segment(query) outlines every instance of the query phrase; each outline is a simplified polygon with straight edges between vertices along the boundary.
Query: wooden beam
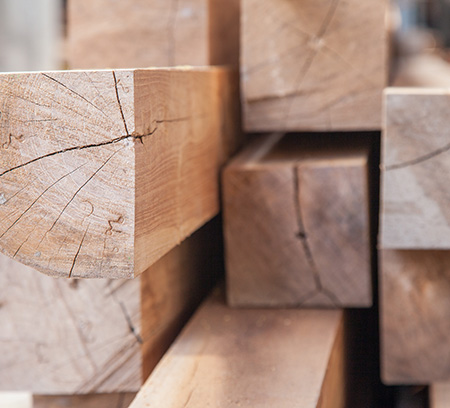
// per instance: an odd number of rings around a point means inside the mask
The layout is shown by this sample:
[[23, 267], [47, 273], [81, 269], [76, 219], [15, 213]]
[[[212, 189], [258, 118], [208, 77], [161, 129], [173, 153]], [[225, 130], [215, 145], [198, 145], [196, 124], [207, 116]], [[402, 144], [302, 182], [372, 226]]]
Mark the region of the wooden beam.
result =
[[238, 119], [232, 116], [238, 106], [234, 75], [222, 68], [76, 71], [0, 75], [0, 250], [7, 255], [49, 275], [65, 277], [114, 278], [136, 277], [219, 212], [218, 176], [219, 169], [238, 142]]
[[449, 151], [450, 147], [447, 131], [448, 123], [448, 103], [449, 93], [447, 89], [415, 88], [391, 88], [385, 91], [385, 126], [383, 137], [382, 187], [381, 246], [388, 249], [450, 249], [450, 207], [447, 202], [450, 195], [450, 187], [446, 176], [450, 171]]
[[46, 395], [124, 392], [136, 392], [177, 335], [198, 304], [214, 283], [220, 270], [220, 231], [218, 221], [209, 223], [165, 256], [140, 276], [132, 280], [76, 280], [56, 279], [40, 274], [4, 256], [0, 258], [0, 287], [9, 289], [0, 292], [0, 390], [30, 391], [36, 394]]
[[239, 0], [233, 0], [155, 0], [130, 0], [126, 2], [103, 0], [68, 0], [68, 22], [67, 59], [70, 67], [76, 69], [123, 68], [135, 67], [139, 68], [184, 65], [203, 66], [213, 64], [233, 64], [237, 69], [239, 50]]
[[323, 135], [319, 136], [275, 135], [259, 137], [225, 168], [223, 177], [224, 217], [228, 294], [228, 300], [232, 306], [289, 306], [364, 307], [370, 306], [372, 301], [371, 284], [368, 169], [368, 148], [360, 144], [354, 148], [345, 147], [353, 136]]
[[97, 394], [78, 396], [33, 396], [33, 408], [113, 408], [127, 408], [132, 401], [135, 395], [134, 393], [117, 393], [113, 394]]
[[448, 381], [450, 377], [450, 364], [447, 358], [450, 335], [450, 253], [446, 251], [382, 250], [380, 259], [381, 301], [381, 357], [383, 381], [388, 384], [430, 384], [442, 381]]
[[387, 1], [383, 0], [348, 1], [330, 0], [293, 0], [289, 1], [269, 0], [242, 0], [241, 47], [241, 72], [243, 88], [244, 122], [247, 131], [336, 130], [380, 130], [381, 126], [382, 91], [387, 82], [387, 30], [385, 24]]
[[437, 383], [430, 385], [429, 390], [430, 404], [430, 408], [446, 408], [450, 406], [450, 383]]
[[344, 369], [345, 353], [343, 340], [344, 332], [342, 311], [269, 310], [234, 310], [226, 307], [220, 295], [216, 293], [201, 308], [187, 326], [142, 388], [129, 408], [154, 407], [209, 406], [233, 407], [238, 405], [257, 407], [285, 407], [300, 406], [306, 408], [315, 407], [328, 408], [345, 406], [346, 380]]

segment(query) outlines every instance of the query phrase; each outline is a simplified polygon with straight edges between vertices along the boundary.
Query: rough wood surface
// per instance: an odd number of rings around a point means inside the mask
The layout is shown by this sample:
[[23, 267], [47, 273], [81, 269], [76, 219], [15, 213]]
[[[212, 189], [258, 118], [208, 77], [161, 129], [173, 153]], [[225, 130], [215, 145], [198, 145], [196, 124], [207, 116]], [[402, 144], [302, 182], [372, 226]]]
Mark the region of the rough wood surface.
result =
[[217, 222], [208, 224], [165, 256], [135, 280], [92, 280], [56, 279], [40, 274], [2, 255], [0, 261], [0, 390], [25, 390], [44, 395], [52, 395], [81, 393], [136, 392], [179, 332], [188, 318], [216, 278], [218, 267], [215, 263], [220, 261], [217, 239], [220, 233]]
[[450, 363], [447, 357], [450, 337], [450, 252], [444, 251], [382, 250], [380, 267], [381, 293], [381, 347], [382, 377], [384, 382], [390, 384], [431, 384], [437, 382], [450, 380]]
[[234, 75], [222, 68], [189, 69], [172, 69], [76, 71], [0, 75], [0, 250], [7, 255], [49, 275], [67, 277], [131, 278], [138, 275], [219, 212], [218, 172], [227, 155], [232, 152], [237, 140], [236, 127], [239, 123], [233, 114], [238, 106]]
[[33, 396], [33, 408], [128, 408], [135, 395], [134, 393], [123, 393], [121, 394], [105, 394], [78, 396]]
[[140, 0], [116, 1], [104, 0], [68, 0], [68, 23], [67, 58], [69, 66], [76, 69], [121, 68], [139, 68], [184, 65], [203, 66], [213, 64], [231, 64], [238, 67], [239, 41], [239, 0]]
[[437, 383], [430, 385], [429, 391], [430, 399], [430, 408], [448, 408], [450, 405], [450, 383], [448, 382], [446, 383]]
[[235, 310], [227, 308], [220, 296], [215, 295], [203, 305], [162, 360], [129, 408], [154, 407], [204, 407], [209, 406], [232, 407], [238, 406], [255, 407], [291, 407], [295, 406], [328, 408], [345, 406], [345, 384], [343, 334], [343, 311], [257, 310]]
[[241, 24], [241, 71], [244, 99], [244, 120], [246, 131], [289, 130], [376, 130], [381, 128], [382, 91], [387, 81], [386, 55], [387, 51], [385, 17], [387, 1], [383, 0], [243, 0]]
[[372, 301], [371, 285], [368, 180], [368, 150], [361, 146], [355, 149], [338, 147], [347, 143], [342, 139], [336, 139], [337, 135], [307, 137], [273, 135], [259, 138], [225, 168], [223, 179], [224, 221], [226, 253], [228, 300], [232, 306], [292, 306], [361, 307], [370, 306]]
[[391, 249], [450, 249], [450, 243], [450, 185], [446, 176], [450, 171], [450, 143], [447, 130], [448, 126], [448, 101], [450, 93], [447, 89], [391, 88], [385, 92], [385, 127], [383, 135], [382, 184], [381, 247]]

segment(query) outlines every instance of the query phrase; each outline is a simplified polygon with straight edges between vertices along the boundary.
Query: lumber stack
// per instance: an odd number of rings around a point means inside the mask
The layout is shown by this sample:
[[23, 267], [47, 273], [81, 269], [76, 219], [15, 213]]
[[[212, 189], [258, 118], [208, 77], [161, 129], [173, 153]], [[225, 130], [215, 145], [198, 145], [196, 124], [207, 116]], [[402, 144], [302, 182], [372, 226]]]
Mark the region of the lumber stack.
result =
[[385, 92], [385, 128], [383, 134], [382, 194], [380, 247], [381, 315], [382, 376], [386, 383], [431, 384], [445, 382], [450, 378], [450, 366], [446, 358], [446, 345], [450, 336], [448, 321], [450, 282], [449, 202], [450, 192], [446, 178], [449, 169], [447, 128], [448, 116], [446, 110], [448, 91], [445, 87], [450, 75], [450, 70], [445, 63], [432, 56], [412, 57], [411, 64], [404, 63], [395, 82], [406, 87], [388, 88]]
[[[14, 289], [0, 294], [1, 348], [0, 390], [27, 390], [42, 395], [34, 400], [36, 406], [92, 406], [128, 404], [129, 396], [123, 392], [136, 392], [216, 279], [221, 269], [219, 227], [217, 219], [200, 228], [219, 212], [219, 169], [240, 143], [238, 80], [229, 68], [209, 68], [145, 69], [49, 72], [1, 75], [1, 110], [1, 203], [4, 234], [0, 240], [2, 251], [47, 274], [71, 279], [58, 280], [39, 274], [13, 261], [2, 261], [2, 286]], [[148, 62], [140, 62], [140, 55], [148, 53], [148, 37], [136, 42], [126, 41], [128, 53], [117, 64], [104, 60], [98, 44], [107, 42], [107, 21], [86, 43], [72, 36], [71, 45], [80, 44], [83, 57], [93, 61], [97, 55], [98, 68], [148, 67]], [[85, 11], [84, 18], [97, 19], [120, 3], [71, 2], [67, 18], [72, 29], [78, 25], [76, 3]], [[214, 62], [233, 62], [236, 48], [231, 40], [224, 48], [214, 46]], [[205, 37], [201, 31], [194, 35], [212, 49], [211, 39], [227, 29], [213, 24]], [[202, 17], [204, 27], [221, 12], [213, 7], [205, 14], [195, 4], [189, 13]], [[158, 2], [136, 2], [127, 9], [134, 13], [139, 6], [152, 7]], [[224, 21], [233, 30], [236, 2]], [[71, 53], [71, 67], [81, 67], [80, 54]], [[185, 41], [177, 46], [177, 53], [195, 44]], [[205, 66], [210, 62], [190, 59], [183, 62]], [[58, 394], [93, 394], [62, 399]], [[111, 13], [123, 22], [120, 6]], [[202, 29], [196, 20], [189, 25], [195, 32]], [[151, 66], [167, 65], [167, 61], [152, 61]]]
[[232, 306], [290, 306], [369, 307], [372, 301], [369, 207], [369, 147], [358, 143], [352, 147], [345, 146], [351, 139], [334, 135], [329, 137], [274, 134], [266, 137], [259, 137], [227, 166], [223, 174], [228, 300]]
[[[450, 172], [447, 108], [448, 90], [441, 88], [386, 88], [388, 56], [385, 0], [131, 0], [126, 2], [99, 0], [68, 0], [66, 58], [68, 67], [75, 70], [0, 74], [0, 253], [0, 290], [0, 318], [0, 391], [27, 391], [34, 394], [34, 406], [200, 407], [224, 406], [332, 408], [375, 407], [379, 376], [387, 384], [431, 384], [434, 408], [446, 399], [443, 384], [450, 379], [447, 345], [450, 337], [450, 190], [445, 176]], [[245, 131], [255, 133], [241, 150], [240, 104]], [[381, 343], [381, 368], [376, 359], [378, 336]], [[447, 75], [440, 69], [433, 86]], [[218, 286], [224, 267], [226, 283]], [[378, 186], [383, 196], [378, 209]]]

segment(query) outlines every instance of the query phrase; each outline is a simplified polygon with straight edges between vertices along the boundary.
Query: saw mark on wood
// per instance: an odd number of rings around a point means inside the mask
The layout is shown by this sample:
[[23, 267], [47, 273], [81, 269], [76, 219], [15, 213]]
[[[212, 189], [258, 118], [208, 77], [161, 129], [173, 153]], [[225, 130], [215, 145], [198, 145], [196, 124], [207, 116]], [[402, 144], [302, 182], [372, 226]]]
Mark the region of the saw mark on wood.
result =
[[106, 117], [110, 119], [106, 114], [105, 112], [82, 95], [69, 87], [60, 81], [56, 79], [45, 73], [42, 73], [43, 76], [48, 79], [55, 82], [57, 84], [72, 93], [80, 98], [86, 102], [100, 112]]
[[22, 142], [24, 137], [23, 134], [16, 136], [9, 132], [8, 139], [5, 143], [2, 144], [2, 148], [4, 149], [8, 149], [12, 142], [12, 139], [14, 139], [18, 141], [18, 142]]
[[300, 303], [307, 301], [309, 297], [313, 297], [316, 293], [322, 293], [331, 300], [333, 307], [341, 304], [335, 295], [324, 287], [320, 274], [319, 269], [315, 261], [308, 239], [308, 235], [305, 228], [300, 201], [300, 183], [298, 173], [299, 169], [295, 166], [293, 167], [294, 195], [294, 203], [298, 228], [297, 238], [301, 241], [304, 253], [311, 270], [313, 274], [313, 278], [316, 289], [306, 296], [308, 297]]
[[400, 163], [391, 165], [387, 165], [384, 169], [387, 171], [405, 168], [406, 167], [413, 166], [434, 158], [440, 155], [449, 151], [450, 151], [450, 143], [440, 148], [435, 150], [431, 152], [417, 158]]
[[120, 233], [122, 231], [113, 230], [113, 223], [122, 224], [123, 224], [124, 220], [123, 216], [119, 216], [116, 220], [108, 220], [108, 224], [109, 226], [105, 233], [107, 235], [112, 235], [112, 231]]

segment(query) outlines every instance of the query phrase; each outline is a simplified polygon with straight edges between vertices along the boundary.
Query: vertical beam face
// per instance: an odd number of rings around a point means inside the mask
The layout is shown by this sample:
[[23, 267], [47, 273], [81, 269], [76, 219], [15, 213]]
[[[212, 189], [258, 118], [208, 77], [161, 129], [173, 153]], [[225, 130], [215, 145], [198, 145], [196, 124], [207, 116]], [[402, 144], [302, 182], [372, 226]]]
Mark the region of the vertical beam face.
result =
[[209, 0], [136, 0], [128, 1], [90, 0], [70, 0], [68, 4], [68, 60], [70, 67], [76, 69], [127, 68], [134, 67], [138, 68], [183, 65], [206, 65], [210, 64], [209, 55]]
[[380, 267], [381, 293], [381, 347], [382, 377], [384, 382], [390, 384], [428, 384], [450, 380], [450, 363], [448, 359], [448, 344], [450, 340], [450, 254], [446, 251], [382, 250]]
[[79, 277], [84, 275], [92, 276], [126, 277], [133, 275], [134, 207], [135, 175], [134, 156], [134, 139], [130, 136], [134, 131], [134, 85], [132, 71], [99, 71], [95, 72], [62, 72], [19, 74], [1, 74], [0, 79], [0, 104], [2, 113], [0, 119], [0, 200], [0, 239], [2, 252], [13, 258], [50, 275]]
[[66, 277], [113, 278], [136, 277], [219, 212], [218, 178], [219, 168], [236, 147], [239, 138], [235, 79], [228, 70], [219, 68], [77, 71], [0, 75], [0, 248], [3, 253], [49, 275]]
[[243, 0], [241, 24], [241, 72], [243, 88], [244, 120], [246, 131], [288, 130], [376, 130], [381, 128], [381, 114], [382, 90], [386, 84], [387, 70], [386, 58], [387, 50], [385, 19], [387, 1], [383, 0], [353, 0], [347, 1], [327, 0]]
[[270, 148], [276, 135], [257, 141], [226, 167], [223, 178], [228, 300], [233, 306], [288, 306], [363, 307], [372, 305], [368, 208], [368, 154], [367, 150], [348, 151], [342, 150], [321, 152], [298, 141], [295, 136], [288, 136]]
[[258, 408], [271, 407], [337, 408], [345, 406], [345, 352], [343, 340], [344, 332], [342, 311], [268, 310], [233, 310], [226, 307], [220, 297], [214, 296], [205, 302], [178, 338], [147, 381], [130, 407], [134, 408], [153, 407], [211, 406], [234, 407], [239, 405]]
[[199, 230], [138, 277], [132, 280], [76, 280], [56, 279], [42, 275], [1, 255], [0, 260], [0, 391], [29, 391], [41, 395], [79, 394], [125, 392], [136, 392], [168, 348], [202, 299], [217, 279], [221, 249], [217, 239], [219, 233], [218, 222], [211, 222]]
[[382, 203], [381, 246], [388, 249], [450, 249], [450, 186], [447, 176], [450, 172], [450, 144], [448, 136], [448, 103], [449, 93], [446, 89], [392, 88], [385, 92], [385, 112], [386, 116], [383, 143], [382, 187], [383, 193]]
[[[131, 391], [138, 390], [142, 382], [141, 372], [142, 366], [139, 335], [141, 330], [140, 287], [139, 279], [128, 281], [90, 280], [72, 280], [56, 279], [39, 274], [28, 268], [2, 256], [0, 279], [0, 325], [1, 329], [0, 344], [0, 385], [2, 390], [28, 391], [39, 394], [62, 394]], [[134, 334], [129, 328], [134, 327]]]

